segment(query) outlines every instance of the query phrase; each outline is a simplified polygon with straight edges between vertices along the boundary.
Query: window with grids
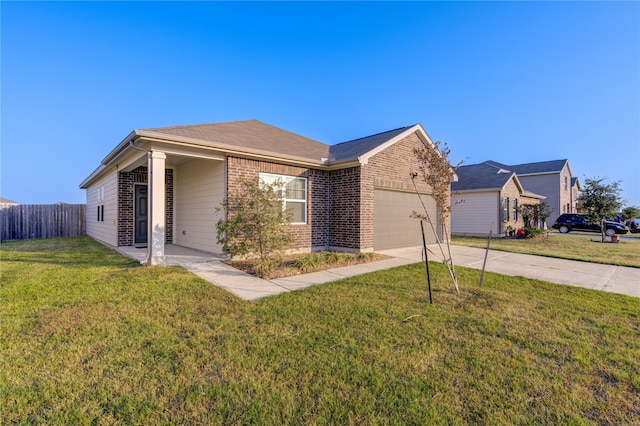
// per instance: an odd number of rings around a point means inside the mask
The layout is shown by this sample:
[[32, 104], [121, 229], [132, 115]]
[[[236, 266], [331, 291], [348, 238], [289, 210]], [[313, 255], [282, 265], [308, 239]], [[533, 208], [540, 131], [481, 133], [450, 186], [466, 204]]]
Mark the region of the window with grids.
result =
[[502, 214], [503, 222], [508, 222], [509, 220], [509, 198], [505, 197], [503, 200], [502, 207]]
[[276, 191], [278, 198], [282, 201], [284, 209], [288, 209], [292, 214], [292, 224], [307, 224], [307, 179], [304, 178], [264, 173], [259, 174], [260, 181], [270, 185], [275, 185], [277, 189]]

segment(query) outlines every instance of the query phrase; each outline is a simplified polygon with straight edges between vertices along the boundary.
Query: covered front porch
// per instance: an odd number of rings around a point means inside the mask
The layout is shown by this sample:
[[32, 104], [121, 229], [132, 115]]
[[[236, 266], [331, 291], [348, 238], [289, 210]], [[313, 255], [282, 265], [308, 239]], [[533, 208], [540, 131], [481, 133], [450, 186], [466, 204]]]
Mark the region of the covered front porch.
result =
[[[178, 264], [186, 256], [186, 260], [202, 257], [202, 253], [222, 253], [216, 241], [216, 223], [223, 213], [216, 211], [225, 195], [225, 155], [200, 149], [186, 148], [178, 150], [157, 141], [151, 141], [137, 140], [138, 156], [119, 172], [119, 226], [118, 243], [120, 251], [149, 265]], [[142, 178], [132, 179], [126, 176], [135, 172], [143, 174]], [[143, 198], [138, 197], [139, 193], [143, 194]], [[186, 255], [188, 249], [194, 249]]]
[[[223, 256], [193, 249], [173, 244], [164, 244], [164, 265], [171, 265], [184, 266], [188, 264], [216, 261], [224, 258]], [[125, 256], [138, 261], [144, 263], [148, 254], [147, 248], [140, 248], [133, 246], [127, 246], [123, 247], [118, 247], [117, 251]]]

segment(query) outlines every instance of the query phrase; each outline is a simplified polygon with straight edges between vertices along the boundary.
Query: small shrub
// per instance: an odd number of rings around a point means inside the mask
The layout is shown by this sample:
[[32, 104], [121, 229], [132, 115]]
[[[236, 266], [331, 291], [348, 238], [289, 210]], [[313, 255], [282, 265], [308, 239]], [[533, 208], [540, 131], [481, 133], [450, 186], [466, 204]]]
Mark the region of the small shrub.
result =
[[543, 229], [535, 228], [525, 228], [524, 231], [524, 237], [527, 238], [540, 238], [545, 236], [547, 231]]
[[256, 259], [254, 267], [255, 275], [260, 278], [267, 279], [271, 278], [271, 275], [276, 268], [280, 265], [280, 261], [273, 258], [266, 258], [262, 259]]
[[359, 261], [371, 261], [374, 257], [374, 253], [370, 252], [365, 253], [363, 252], [359, 252], [361, 253], [357, 253], [356, 258]]
[[332, 264], [339, 263], [340, 261], [340, 254], [336, 252], [330, 251], [326, 251], [324, 252], [323, 253], [324, 257], [324, 261], [328, 264]]
[[303, 273], [311, 271], [316, 269], [324, 263], [323, 260], [322, 255], [318, 253], [308, 253], [297, 259], [293, 260], [293, 265], [299, 269]]

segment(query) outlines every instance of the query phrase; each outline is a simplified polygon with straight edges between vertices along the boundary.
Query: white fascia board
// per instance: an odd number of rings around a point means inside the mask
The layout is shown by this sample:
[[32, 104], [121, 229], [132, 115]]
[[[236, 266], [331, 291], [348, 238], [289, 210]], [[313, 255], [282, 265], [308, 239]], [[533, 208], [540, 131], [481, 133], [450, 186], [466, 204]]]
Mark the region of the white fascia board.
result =
[[361, 165], [366, 165], [371, 157], [386, 149], [407, 136], [412, 133], [418, 132], [420, 136], [420, 130], [424, 138], [423, 143], [425, 140], [433, 144], [433, 143], [429, 137], [421, 126], [422, 125], [417, 124], [408, 129], [389, 140], [360, 156], [358, 159]]
[[505, 188], [482, 188], [478, 189], [457, 190], [451, 190], [451, 192], [452, 196], [456, 194], [471, 193], [484, 193], [482, 192], [490, 193], [499, 192], [503, 190]]
[[524, 174], [522, 173], [518, 173], [519, 176], [524, 177], [532, 176], [547, 175], [559, 174], [562, 172], [560, 171], [551, 171], [549, 172], [544, 172], [528, 173]]
[[[412, 133], [417, 133], [417, 136], [421, 139], [424, 144], [428, 144], [436, 146], [428, 134], [420, 124], [416, 124], [403, 132], [397, 135], [391, 139], [359, 157], [358, 160], [361, 165], [366, 165], [371, 157], [396, 143]], [[458, 182], [458, 176], [454, 173], [450, 182]]]
[[520, 195], [527, 197], [528, 198], [533, 198], [542, 200], [547, 198], [547, 197], [542, 195], [533, 193], [528, 191], [522, 191], [524, 192]]
[[515, 182], [520, 193], [521, 194], [525, 191], [520, 181], [517, 176], [517, 174], [512, 172], [512, 174], [510, 178], [505, 184], [503, 187], [503, 189], [506, 187], [510, 180], [515, 180]]
[[574, 176], [572, 172], [571, 168], [569, 164], [569, 163], [568, 159], [565, 163], [565, 167], [568, 169], [570, 177], [573, 177]]
[[107, 165], [113, 161], [117, 157], [122, 154], [122, 152], [128, 148], [130, 144], [130, 142], [134, 139], [136, 135], [136, 131], [134, 130], [117, 145], [102, 161], [101, 164]]
[[80, 189], [87, 189], [92, 182], [96, 179], [101, 176], [106, 168], [107, 167], [103, 164], [102, 164], [95, 170], [79, 185]]

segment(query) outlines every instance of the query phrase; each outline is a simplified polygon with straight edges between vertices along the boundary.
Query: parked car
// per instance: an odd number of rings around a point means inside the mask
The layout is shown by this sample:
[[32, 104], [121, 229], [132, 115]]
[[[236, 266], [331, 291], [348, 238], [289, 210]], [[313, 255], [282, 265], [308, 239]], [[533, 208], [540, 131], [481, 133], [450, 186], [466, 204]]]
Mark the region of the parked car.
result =
[[[602, 232], [599, 224], [591, 221], [585, 216], [587, 215], [572, 213], [567, 213], [559, 216], [556, 220], [552, 227], [559, 230], [562, 233], [567, 233], [571, 231]], [[610, 236], [616, 234], [625, 234], [629, 231], [622, 223], [607, 220], [605, 223], [605, 235]]]

